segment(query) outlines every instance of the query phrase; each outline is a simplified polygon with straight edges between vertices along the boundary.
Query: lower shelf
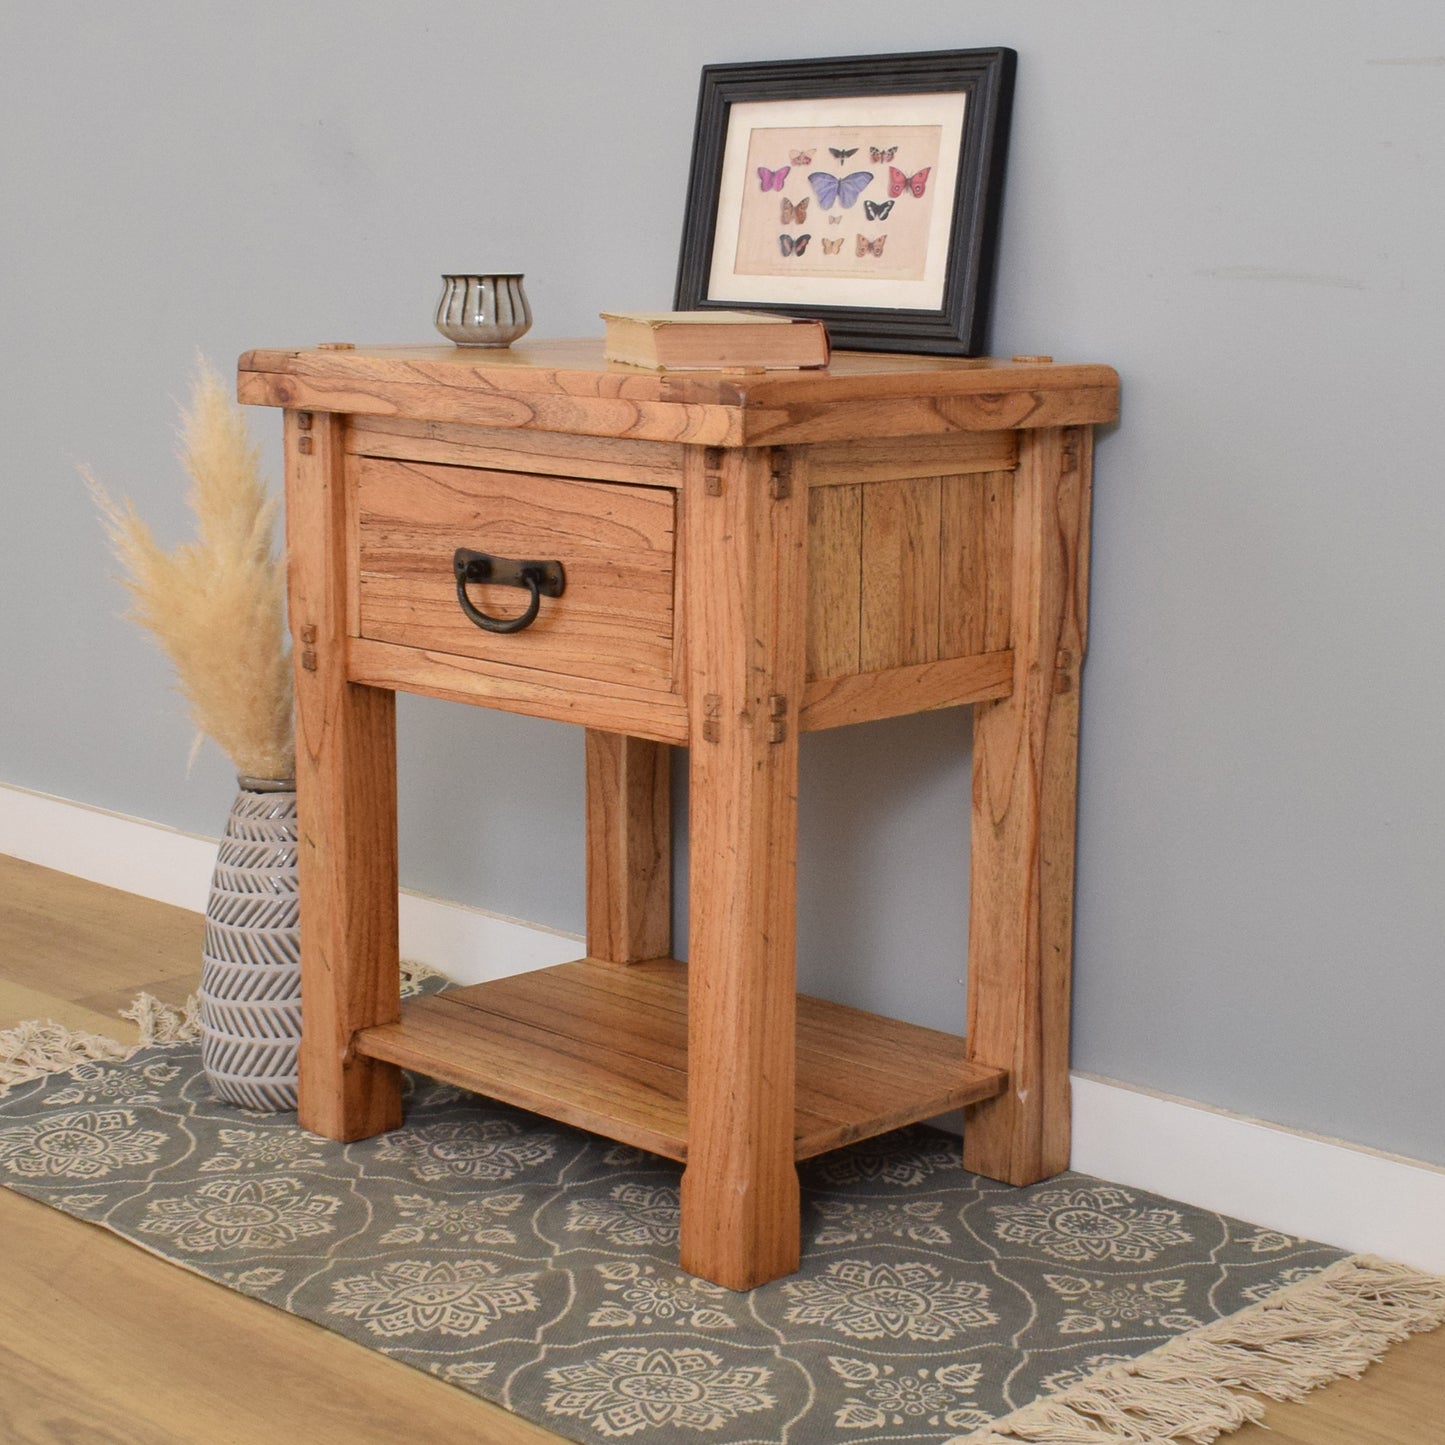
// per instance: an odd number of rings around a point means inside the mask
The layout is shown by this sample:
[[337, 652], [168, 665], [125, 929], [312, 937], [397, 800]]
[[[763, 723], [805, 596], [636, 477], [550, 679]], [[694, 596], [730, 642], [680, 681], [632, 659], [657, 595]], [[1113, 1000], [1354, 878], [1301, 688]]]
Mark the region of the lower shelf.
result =
[[[668, 958], [627, 966], [588, 959], [406, 1002], [400, 1022], [366, 1029], [356, 1037], [359, 1052], [679, 1161], [687, 1156], [687, 973], [684, 965]], [[963, 1038], [810, 997], [798, 996], [795, 1158], [802, 1159], [1004, 1092], [1007, 1072], [966, 1060]]]

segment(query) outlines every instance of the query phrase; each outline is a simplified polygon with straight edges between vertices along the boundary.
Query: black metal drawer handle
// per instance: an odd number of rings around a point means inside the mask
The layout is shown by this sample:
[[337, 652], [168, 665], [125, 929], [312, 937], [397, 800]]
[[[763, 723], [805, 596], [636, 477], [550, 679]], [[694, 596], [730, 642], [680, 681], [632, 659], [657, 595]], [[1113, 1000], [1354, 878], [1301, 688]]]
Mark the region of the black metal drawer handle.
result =
[[[537, 617], [542, 596], [560, 597], [565, 589], [565, 572], [561, 561], [513, 560], [459, 547], [453, 555], [458, 600], [464, 614], [479, 627], [495, 633], [516, 633], [531, 625]], [[525, 588], [530, 594], [527, 608], [517, 617], [504, 619], [490, 616], [474, 606], [467, 595], [466, 586], [472, 582]]]

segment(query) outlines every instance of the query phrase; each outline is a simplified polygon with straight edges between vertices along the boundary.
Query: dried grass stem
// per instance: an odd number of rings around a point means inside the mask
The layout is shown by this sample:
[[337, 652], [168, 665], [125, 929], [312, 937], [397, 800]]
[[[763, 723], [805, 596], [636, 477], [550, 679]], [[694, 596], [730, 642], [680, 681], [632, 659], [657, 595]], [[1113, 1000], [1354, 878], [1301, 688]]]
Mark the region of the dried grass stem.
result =
[[199, 733], [219, 743], [240, 774], [272, 779], [290, 777], [294, 771], [291, 676], [285, 621], [285, 572], [272, 544], [278, 501], [269, 495], [259, 469], [259, 448], [248, 441], [244, 418], [212, 368], [201, 362], [180, 432], [181, 458], [191, 479], [186, 501], [196, 521], [196, 538], [166, 553], [128, 499], [118, 504], [88, 468], [80, 469], [97, 505], [132, 604], [128, 616], [150, 632], [173, 664], [178, 688]]

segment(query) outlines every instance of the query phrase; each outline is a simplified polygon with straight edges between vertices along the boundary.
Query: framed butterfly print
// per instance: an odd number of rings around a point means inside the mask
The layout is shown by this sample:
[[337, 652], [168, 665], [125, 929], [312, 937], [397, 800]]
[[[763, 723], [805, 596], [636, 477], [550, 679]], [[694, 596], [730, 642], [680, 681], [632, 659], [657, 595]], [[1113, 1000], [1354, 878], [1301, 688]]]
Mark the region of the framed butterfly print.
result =
[[702, 77], [675, 303], [678, 310], [757, 308], [822, 319], [836, 348], [972, 355], [985, 352], [1016, 59], [1012, 49], [996, 48], [708, 66]]

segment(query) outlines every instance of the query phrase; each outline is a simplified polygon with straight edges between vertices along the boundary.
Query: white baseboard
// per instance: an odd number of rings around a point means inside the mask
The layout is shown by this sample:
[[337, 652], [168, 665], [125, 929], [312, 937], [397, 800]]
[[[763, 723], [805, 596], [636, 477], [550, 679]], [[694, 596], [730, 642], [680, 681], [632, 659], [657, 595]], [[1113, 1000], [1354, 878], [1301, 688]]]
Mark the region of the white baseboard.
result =
[[[1445, 1170], [1089, 1076], [1073, 1076], [1073, 1165], [1075, 1169], [1244, 1219], [1273, 1229], [1445, 1273]], [[138, 894], [199, 911], [204, 908], [216, 841], [0, 783], [0, 852]], [[469, 983], [539, 968], [579, 956], [579, 938], [442, 900], [402, 892], [400, 922], [402, 952]]]
[[1329, 1243], [1359, 1253], [1372, 1253], [1445, 1275], [1445, 1169], [1341, 1141], [1323, 1138], [1110, 1081], [1074, 1074], [1072, 1167], [1123, 1184], [1143, 1188], [1287, 1233]]
[[217, 842], [139, 819], [9, 785], [0, 785], [0, 853], [125, 891], [199, 912], [205, 908]]
[[[95, 882], [200, 912], [205, 908], [217, 840], [0, 783], [0, 852]], [[579, 957], [585, 948], [577, 936], [404, 890], [400, 894], [400, 943], [403, 956], [441, 969], [460, 983], [474, 983], [544, 967]]]

